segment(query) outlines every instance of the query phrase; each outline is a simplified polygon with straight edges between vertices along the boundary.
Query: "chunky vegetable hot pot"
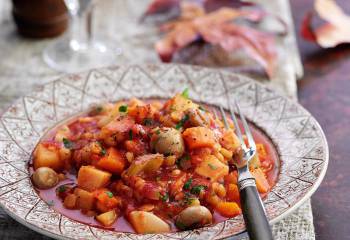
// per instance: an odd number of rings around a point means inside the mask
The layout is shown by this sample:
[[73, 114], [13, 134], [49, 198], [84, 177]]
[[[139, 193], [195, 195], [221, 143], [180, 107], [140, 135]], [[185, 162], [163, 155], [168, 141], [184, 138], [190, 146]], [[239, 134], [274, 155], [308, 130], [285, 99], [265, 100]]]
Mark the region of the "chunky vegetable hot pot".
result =
[[[156, 100], [141, 101], [135, 98], [113, 104], [109, 103], [96, 107], [87, 114], [83, 115], [51, 131], [37, 146], [33, 154], [33, 161], [31, 167], [33, 183], [41, 197], [56, 210], [70, 218], [88, 224], [125, 232], [150, 233], [170, 232], [195, 228], [222, 221], [240, 214], [239, 192], [237, 186], [237, 173], [234, 163], [239, 156], [240, 144], [234, 132], [235, 126], [229, 121], [230, 129], [225, 129], [223, 124], [209, 109], [193, 102], [188, 97], [188, 93], [185, 91], [164, 102]], [[277, 155], [272, 145], [261, 132], [253, 127], [258, 153], [249, 164], [257, 183], [258, 191], [263, 195], [267, 193], [276, 180], [278, 171]]]

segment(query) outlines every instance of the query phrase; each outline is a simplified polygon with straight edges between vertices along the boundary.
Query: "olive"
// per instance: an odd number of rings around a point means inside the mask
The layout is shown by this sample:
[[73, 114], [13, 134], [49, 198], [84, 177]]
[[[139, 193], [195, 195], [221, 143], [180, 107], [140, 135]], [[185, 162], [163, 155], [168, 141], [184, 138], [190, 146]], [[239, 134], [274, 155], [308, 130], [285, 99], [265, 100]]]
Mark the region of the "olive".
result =
[[168, 128], [164, 127], [155, 131], [152, 137], [151, 145], [154, 150], [159, 153], [166, 155], [175, 155], [178, 157], [182, 156], [184, 152], [185, 148], [183, 139], [181, 133], [177, 130], [173, 128]]
[[179, 214], [176, 219], [176, 226], [181, 230], [189, 229], [199, 227], [201, 227], [212, 222], [212, 215], [211, 213], [206, 207], [202, 206], [190, 206], [192, 207], [188, 207], [181, 212]]
[[33, 183], [37, 188], [42, 189], [48, 189], [53, 187], [56, 186], [59, 181], [59, 178], [57, 173], [52, 169], [48, 167], [41, 167], [37, 169], [36, 169], [32, 176], [32, 179]]

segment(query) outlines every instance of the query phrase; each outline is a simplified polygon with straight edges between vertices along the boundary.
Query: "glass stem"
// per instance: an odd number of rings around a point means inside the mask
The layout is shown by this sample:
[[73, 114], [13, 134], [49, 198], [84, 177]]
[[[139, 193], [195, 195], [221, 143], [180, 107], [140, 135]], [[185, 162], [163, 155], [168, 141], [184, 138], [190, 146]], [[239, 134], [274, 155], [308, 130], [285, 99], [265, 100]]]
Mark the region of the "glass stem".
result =
[[[72, 19], [71, 20], [71, 32], [70, 30], [71, 37], [70, 44], [71, 48], [75, 51], [86, 49], [88, 46], [92, 41], [92, 25], [93, 5], [95, 5], [90, 3], [93, 1], [87, 0], [80, 0], [79, 2], [80, 6], [78, 11], [75, 12], [71, 12]], [[81, 5], [85, 4], [85, 6]]]

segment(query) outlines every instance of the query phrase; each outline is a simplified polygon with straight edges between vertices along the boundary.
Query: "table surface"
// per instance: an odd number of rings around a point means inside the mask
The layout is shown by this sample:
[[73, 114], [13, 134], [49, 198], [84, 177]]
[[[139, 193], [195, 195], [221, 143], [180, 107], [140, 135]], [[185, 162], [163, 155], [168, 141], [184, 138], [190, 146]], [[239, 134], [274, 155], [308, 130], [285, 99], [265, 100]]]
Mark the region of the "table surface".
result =
[[[298, 35], [298, 43], [304, 66], [305, 73], [304, 78], [299, 81], [299, 99], [302, 105], [306, 107], [315, 117], [319, 122], [323, 128], [327, 137], [330, 150], [330, 162], [327, 174], [321, 186], [317, 191], [312, 198], [312, 203], [316, 235], [316, 239], [320, 240], [337, 239], [350, 239], [349, 217], [350, 215], [350, 192], [348, 184], [350, 179], [348, 172], [350, 168], [350, 153], [348, 143], [350, 139], [350, 44], [326, 50], [304, 40]], [[295, 24], [298, 32], [300, 29], [300, 24], [306, 11], [312, 7], [312, 1], [298, 0], [291, 1]], [[339, 0], [338, 3], [350, 14], [350, 1], [346, 0]]]

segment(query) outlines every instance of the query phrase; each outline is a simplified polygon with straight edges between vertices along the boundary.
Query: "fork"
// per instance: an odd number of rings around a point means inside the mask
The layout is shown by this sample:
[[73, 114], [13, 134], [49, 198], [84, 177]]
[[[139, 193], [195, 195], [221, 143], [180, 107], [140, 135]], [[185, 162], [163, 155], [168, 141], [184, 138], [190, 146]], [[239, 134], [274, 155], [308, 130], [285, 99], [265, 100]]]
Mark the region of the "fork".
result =
[[[268, 222], [265, 209], [257, 190], [255, 179], [249, 171], [249, 161], [253, 158], [256, 153], [256, 145], [246, 120], [242, 113], [237, 101], [235, 101], [236, 108], [240, 116], [247, 139], [249, 145], [246, 145], [236, 117], [232, 110], [231, 106], [229, 106], [230, 114], [232, 120], [236, 128], [236, 132], [241, 144], [241, 156], [235, 164], [238, 171], [238, 186], [240, 194], [240, 200], [245, 223], [248, 234], [251, 240], [273, 240], [271, 229]], [[220, 107], [221, 115], [226, 129], [229, 129], [229, 127], [224, 109]]]

